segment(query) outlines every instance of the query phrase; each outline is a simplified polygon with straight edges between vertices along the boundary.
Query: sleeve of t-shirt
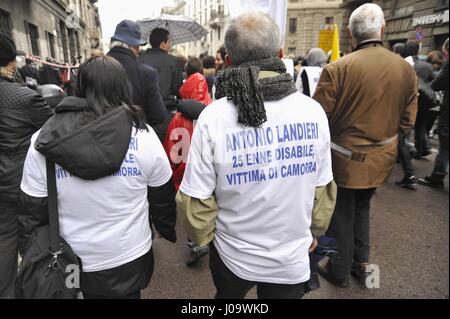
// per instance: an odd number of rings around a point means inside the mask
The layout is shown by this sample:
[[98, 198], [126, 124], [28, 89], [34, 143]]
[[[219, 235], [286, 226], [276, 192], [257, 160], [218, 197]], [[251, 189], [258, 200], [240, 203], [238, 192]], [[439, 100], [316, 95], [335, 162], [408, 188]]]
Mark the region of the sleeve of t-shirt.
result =
[[203, 112], [194, 130], [193, 136], [183, 180], [180, 189], [185, 195], [202, 200], [209, 199], [213, 194], [216, 188], [217, 182], [217, 177], [214, 164], [214, 157], [213, 144], [208, 131], [206, 121]]
[[325, 114], [321, 109], [321, 118], [319, 132], [319, 144], [321, 145], [319, 149], [320, 154], [317, 156], [318, 160], [318, 176], [317, 183], [316, 187], [322, 187], [328, 185], [334, 179], [332, 169], [331, 143], [329, 125]]
[[34, 145], [36, 139], [40, 131], [39, 131], [31, 138], [31, 144], [29, 149], [25, 160], [21, 184], [20, 189], [26, 194], [32, 197], [43, 198], [48, 196], [47, 191], [46, 163], [44, 156], [35, 150]]
[[149, 187], [159, 187], [168, 183], [172, 176], [172, 171], [169, 160], [159, 139], [154, 131], [151, 127], [148, 127], [149, 131], [139, 136], [138, 139], [143, 139], [142, 143], [140, 140], [136, 143], [143, 149], [139, 151], [141, 156], [140, 166], [147, 181]]

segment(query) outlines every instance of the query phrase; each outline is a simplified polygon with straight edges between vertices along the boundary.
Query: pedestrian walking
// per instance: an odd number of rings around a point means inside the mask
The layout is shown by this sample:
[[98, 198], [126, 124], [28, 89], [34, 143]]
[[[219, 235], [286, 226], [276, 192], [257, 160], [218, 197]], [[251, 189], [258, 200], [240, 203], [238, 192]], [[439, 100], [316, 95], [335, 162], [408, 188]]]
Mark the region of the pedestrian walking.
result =
[[[399, 152], [398, 158], [402, 166], [404, 174], [404, 178], [394, 183], [398, 186], [415, 191], [417, 188], [417, 180], [415, 174], [412, 160], [415, 154], [415, 148], [409, 146], [409, 137], [411, 134], [410, 130], [406, 131], [401, 128], [398, 135], [398, 154]], [[401, 43], [397, 43], [392, 47], [392, 51], [396, 54], [405, 59], [406, 58], [405, 51], [405, 44]]]
[[41, 85], [52, 84], [60, 86], [63, 84], [61, 76], [59, 69], [55, 68], [51, 65], [52, 61], [50, 58], [47, 58], [46, 61], [48, 63], [44, 63], [39, 72], [39, 84]]
[[24, 60], [26, 61], [26, 65], [21, 68], [20, 69], [19, 71], [25, 83], [26, 83], [26, 81], [27, 77], [32, 79], [37, 83], [39, 83], [39, 72], [35, 65], [34, 66], [33, 61], [27, 58]]
[[314, 48], [310, 50], [305, 59], [306, 60], [306, 64], [301, 70], [300, 76], [297, 77], [296, 86], [298, 91], [310, 97], [314, 95], [323, 68], [327, 63], [327, 57], [324, 51], [320, 48]]
[[27, 151], [30, 145], [31, 136], [52, 116], [52, 112], [45, 100], [34, 91], [21, 84], [14, 82], [17, 73], [16, 46], [12, 39], [0, 33], [0, 257], [0, 299], [12, 298], [13, 286], [17, 273], [18, 249], [18, 233], [17, 220], [20, 212], [18, 196], [23, 167]]
[[337, 258], [319, 264], [318, 270], [323, 277], [338, 286], [348, 287], [350, 273], [364, 283], [370, 255], [370, 203], [376, 189], [388, 181], [397, 158], [397, 138], [400, 128], [405, 132], [413, 128], [417, 109], [417, 80], [413, 69], [404, 59], [383, 47], [381, 39], [385, 24], [383, 11], [377, 4], [364, 4], [355, 10], [350, 17], [349, 29], [354, 47], [354, 52], [325, 67], [323, 71], [314, 97], [324, 108], [329, 120], [330, 125], [333, 153], [333, 173], [338, 187], [337, 202], [333, 217], [327, 236], [336, 239], [338, 247]]
[[117, 25], [115, 33], [112, 38], [111, 43], [111, 49], [107, 54], [121, 63], [125, 70], [128, 78], [132, 86], [133, 100], [134, 104], [143, 108], [147, 119], [147, 123], [154, 128], [161, 141], [163, 140], [166, 132], [159, 129], [159, 125], [167, 121], [168, 115], [161, 97], [158, 81], [158, 74], [156, 70], [139, 62], [137, 58], [140, 46], [147, 43], [141, 40], [141, 35], [138, 25], [133, 21], [125, 20]]
[[68, 97], [57, 107], [55, 116], [45, 124], [41, 131], [34, 134], [25, 162], [20, 194], [23, 205], [19, 218], [21, 233], [21, 249], [25, 250], [27, 241], [35, 228], [48, 224], [48, 217], [46, 201], [47, 193], [46, 160], [56, 163], [57, 194], [61, 237], [69, 244], [82, 263], [81, 288], [85, 299], [122, 298], [132, 299], [140, 298], [140, 291], [148, 286], [154, 267], [152, 235], [149, 219], [153, 222], [158, 233], [164, 238], [172, 242], [176, 242], [175, 223], [176, 218], [175, 195], [170, 166], [163, 148], [152, 128], [146, 125], [144, 110], [132, 103], [131, 85], [121, 64], [111, 57], [100, 57], [89, 60], [80, 67], [77, 83], [77, 97]]
[[444, 94], [439, 113], [439, 122], [438, 126], [439, 142], [439, 151], [435, 161], [434, 169], [431, 175], [423, 179], [419, 179], [420, 183], [426, 186], [443, 188], [445, 178], [448, 174], [449, 152], [449, 61], [448, 63], [449, 55], [449, 40], [447, 39], [444, 44], [443, 51], [446, 58], [446, 61], [440, 72], [431, 84], [431, 87], [436, 91], [444, 91]]
[[207, 56], [202, 60], [203, 64], [203, 72], [206, 79], [208, 83], [208, 90], [211, 97], [212, 98], [213, 87], [215, 83], [217, 78], [216, 79], [215, 59], [213, 56]]
[[[313, 236], [319, 237], [324, 233], [328, 225], [334, 205], [334, 187], [331, 165], [329, 130], [326, 117], [320, 105], [311, 99], [297, 92], [292, 76], [288, 74], [282, 60], [281, 37], [277, 24], [266, 14], [257, 12], [241, 15], [231, 21], [225, 40], [230, 68], [224, 70], [217, 83], [217, 101], [208, 106], [201, 114], [194, 132], [187, 166], [177, 199], [179, 212], [191, 239], [201, 247], [210, 243], [210, 269], [217, 291], [216, 298], [244, 298], [250, 289], [257, 285], [258, 298], [301, 298], [307, 290], [307, 283], [310, 278], [309, 251], [314, 249], [317, 242]], [[315, 193], [317, 200], [324, 204], [313, 212]]]
[[412, 57], [414, 64], [414, 68], [419, 79], [419, 92], [418, 109], [415, 127], [415, 145], [417, 152], [415, 158], [417, 159], [421, 159], [432, 154], [431, 150], [431, 146], [427, 132], [426, 126], [427, 128], [428, 113], [429, 109], [434, 107], [434, 101], [429, 101], [429, 99], [424, 97], [427, 95], [425, 88], [428, 87], [428, 91], [432, 91], [429, 86], [434, 77], [433, 76], [434, 71], [432, 66], [425, 61], [420, 60], [418, 56], [420, 47], [418, 43], [414, 41], [409, 41], [405, 46], [405, 55], [408, 57]]
[[190, 100], [189, 99], [198, 101], [207, 106], [212, 102], [208, 89], [208, 83], [203, 73], [203, 63], [201, 59], [195, 58], [191, 58], [186, 65], [187, 80], [180, 89], [180, 94], [182, 99]]
[[177, 107], [177, 102], [180, 97], [179, 91], [183, 83], [182, 68], [177, 58], [169, 54], [171, 47], [170, 33], [166, 29], [158, 28], [153, 30], [150, 36], [149, 41], [152, 47], [140, 55], [139, 60], [142, 63], [152, 67], [157, 70], [159, 77], [159, 84], [163, 100], [168, 112], [171, 113], [175, 112]]

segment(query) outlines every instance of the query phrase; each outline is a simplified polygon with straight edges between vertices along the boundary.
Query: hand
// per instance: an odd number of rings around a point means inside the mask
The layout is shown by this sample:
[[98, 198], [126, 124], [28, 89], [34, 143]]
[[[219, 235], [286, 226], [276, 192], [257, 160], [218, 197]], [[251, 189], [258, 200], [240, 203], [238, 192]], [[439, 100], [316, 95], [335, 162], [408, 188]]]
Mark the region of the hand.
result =
[[317, 248], [318, 244], [318, 242], [316, 238], [314, 237], [313, 236], [313, 241], [309, 249], [309, 253], [311, 253]]

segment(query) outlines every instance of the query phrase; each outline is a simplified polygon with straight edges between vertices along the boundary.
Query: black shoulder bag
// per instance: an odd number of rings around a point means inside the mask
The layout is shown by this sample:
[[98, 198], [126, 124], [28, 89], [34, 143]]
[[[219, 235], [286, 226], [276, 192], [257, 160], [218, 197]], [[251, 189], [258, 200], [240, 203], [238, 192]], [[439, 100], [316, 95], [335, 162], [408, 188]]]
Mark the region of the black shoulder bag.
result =
[[49, 225], [40, 227], [35, 230], [30, 240], [30, 244], [25, 253], [22, 261], [19, 267], [19, 273], [15, 283], [15, 298], [22, 299], [76, 299], [81, 295], [80, 284], [80, 280], [82, 269], [80, 260], [66, 241], [60, 237], [57, 197], [55, 167], [54, 163], [47, 161], [46, 164], [47, 178], [48, 200]]

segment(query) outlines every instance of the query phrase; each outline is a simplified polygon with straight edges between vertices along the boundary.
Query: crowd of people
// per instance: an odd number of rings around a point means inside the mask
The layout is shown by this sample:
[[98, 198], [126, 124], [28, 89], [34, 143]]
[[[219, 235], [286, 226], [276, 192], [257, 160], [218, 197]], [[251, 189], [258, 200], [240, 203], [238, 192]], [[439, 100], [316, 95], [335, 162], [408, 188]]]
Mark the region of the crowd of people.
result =
[[[301, 63], [297, 63], [295, 75], [287, 73], [279, 28], [268, 15], [257, 12], [244, 14], [232, 20], [226, 34], [225, 43], [214, 56], [176, 57], [171, 55], [171, 35], [167, 29], [155, 28], [148, 39], [151, 48], [143, 51], [144, 42], [136, 21], [124, 20], [117, 27], [107, 54], [97, 53], [80, 66], [67, 83], [54, 67], [46, 64], [39, 72], [30, 62], [18, 71], [15, 44], [8, 36], [0, 36], [0, 298], [14, 298], [21, 288], [16, 282], [19, 255], [26, 256], [38, 229], [49, 224], [49, 168], [55, 170], [60, 234], [82, 262], [81, 289], [84, 298], [139, 298], [151, 279], [155, 263], [152, 246], [154, 234], [176, 243], [175, 224], [178, 216], [189, 236], [188, 247], [191, 252], [187, 265], [192, 266], [207, 254], [217, 298], [242, 299], [256, 285], [259, 298], [300, 298], [317, 287], [317, 273], [339, 287], [348, 287], [350, 274], [365, 284], [370, 258], [370, 202], [376, 190], [387, 182], [399, 157], [406, 175], [397, 185], [417, 190], [417, 181], [428, 186], [443, 187], [448, 167], [448, 39], [442, 52], [431, 52], [426, 62], [418, 59], [419, 45], [415, 42], [394, 46], [393, 52], [383, 47], [384, 13], [377, 4], [364, 4], [352, 13], [349, 25], [354, 51], [333, 63], [321, 48], [312, 48]], [[420, 158], [431, 154], [429, 140], [437, 116], [440, 147], [434, 170], [428, 178], [416, 179], [411, 157]], [[34, 78], [40, 85], [53, 84], [66, 91], [56, 107], [19, 79]], [[336, 254], [316, 260], [318, 243], [323, 238], [335, 240]], [[408, 142], [413, 129], [416, 141], [414, 153]]]

